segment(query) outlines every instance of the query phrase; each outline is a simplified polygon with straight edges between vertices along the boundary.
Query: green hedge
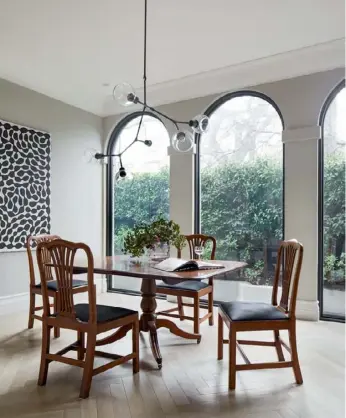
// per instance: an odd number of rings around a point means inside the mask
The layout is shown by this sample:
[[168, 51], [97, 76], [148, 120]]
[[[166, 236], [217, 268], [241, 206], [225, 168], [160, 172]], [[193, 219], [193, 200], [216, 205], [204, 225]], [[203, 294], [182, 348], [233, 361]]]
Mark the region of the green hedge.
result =
[[[282, 165], [274, 160], [266, 159], [257, 159], [253, 162], [239, 163], [229, 163], [212, 168], [206, 168], [201, 171], [201, 218], [202, 232], [213, 235], [217, 238], [217, 259], [235, 258], [248, 261], [250, 268], [245, 271], [246, 279], [253, 283], [270, 283], [275, 265], [275, 257], [278, 241], [282, 238], [283, 214]], [[168, 218], [169, 214], [169, 170], [165, 169], [157, 173], [136, 174], [132, 179], [120, 181], [114, 191], [115, 241], [115, 248], [118, 253], [122, 245], [122, 237], [128, 228], [132, 228], [136, 223], [154, 220], [159, 213]], [[340, 276], [344, 261], [345, 189], [345, 165], [342, 155], [326, 156], [324, 176], [325, 225], [324, 229], [325, 239], [325, 278], [330, 281]]]
[[343, 153], [337, 153], [326, 156], [324, 168], [324, 232], [324, 280], [330, 284], [340, 284], [345, 285], [345, 223], [346, 219], [345, 214], [345, 159]]

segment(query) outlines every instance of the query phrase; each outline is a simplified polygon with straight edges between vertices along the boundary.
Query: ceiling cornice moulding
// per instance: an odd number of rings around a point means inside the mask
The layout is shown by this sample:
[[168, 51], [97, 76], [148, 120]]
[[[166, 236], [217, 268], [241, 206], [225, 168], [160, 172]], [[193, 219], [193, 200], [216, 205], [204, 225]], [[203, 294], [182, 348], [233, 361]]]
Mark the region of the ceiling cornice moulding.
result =
[[[155, 106], [162, 105], [230, 91], [247, 87], [320, 72], [345, 67], [345, 37], [328, 42], [263, 58], [181, 78], [154, 85], [148, 86], [148, 104]], [[106, 100], [101, 116], [108, 116], [123, 113], [125, 109], [115, 104], [110, 95]], [[137, 109], [131, 106], [131, 111]], [[141, 94], [140, 88], [137, 93]]]

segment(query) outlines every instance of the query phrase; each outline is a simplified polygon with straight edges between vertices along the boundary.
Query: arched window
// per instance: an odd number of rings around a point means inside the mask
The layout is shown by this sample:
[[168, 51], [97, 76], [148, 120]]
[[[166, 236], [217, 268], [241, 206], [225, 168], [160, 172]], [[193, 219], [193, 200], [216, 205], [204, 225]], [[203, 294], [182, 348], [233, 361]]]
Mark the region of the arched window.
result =
[[[127, 174], [124, 179], [117, 179], [116, 174], [119, 168], [119, 158], [113, 158], [113, 164], [108, 167], [108, 193], [107, 228], [108, 242], [107, 249], [108, 255], [121, 254], [124, 235], [128, 229], [139, 223], [151, 221], [159, 215], [169, 218], [169, 158], [167, 152], [167, 148], [170, 142], [168, 133], [163, 123], [156, 117], [150, 114], [145, 114], [139, 135], [139, 141], [151, 140], [153, 145], [149, 147], [140, 142], [134, 144], [122, 155], [122, 162]], [[117, 154], [126, 148], [134, 139], [137, 133], [141, 113], [137, 112], [122, 120], [115, 128], [111, 136], [108, 148], [109, 153]], [[139, 280], [113, 276], [109, 281], [109, 288], [114, 290], [137, 291], [140, 284]]]
[[206, 112], [211, 118], [211, 131], [197, 139], [196, 174], [196, 230], [214, 236], [217, 240], [217, 251], [216, 258], [222, 260], [240, 260], [248, 262], [248, 268], [232, 276], [234, 281], [217, 282], [215, 286], [215, 300], [236, 298], [236, 293], [241, 287], [244, 298], [251, 299], [251, 292], [256, 291], [254, 297], [269, 300], [270, 292], [260, 293], [253, 285], [264, 287], [273, 283], [274, 272], [279, 241], [283, 238], [283, 150], [282, 139], [283, 121], [277, 106], [267, 97], [259, 93], [250, 91], [241, 91], [224, 96], [213, 104]]
[[319, 249], [319, 299], [322, 318], [345, 319], [345, 215], [345, 173], [346, 129], [346, 97], [345, 80], [334, 89], [326, 101], [321, 112], [320, 123], [322, 130], [322, 140], [320, 144], [320, 184]]

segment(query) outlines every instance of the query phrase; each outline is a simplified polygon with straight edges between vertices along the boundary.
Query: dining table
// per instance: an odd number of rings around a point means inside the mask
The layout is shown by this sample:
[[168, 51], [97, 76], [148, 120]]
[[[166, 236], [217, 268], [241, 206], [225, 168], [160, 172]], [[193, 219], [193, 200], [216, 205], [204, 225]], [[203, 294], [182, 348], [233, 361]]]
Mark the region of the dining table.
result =
[[[218, 260], [208, 260], [208, 262], [218, 264], [224, 267], [205, 270], [192, 270], [176, 272], [163, 271], [155, 268], [155, 263], [148, 259], [143, 261], [137, 262], [125, 255], [111, 256], [101, 258], [95, 258], [93, 270], [95, 274], [99, 274], [129, 277], [141, 279], [141, 301], [140, 332], [149, 332], [149, 339], [152, 352], [160, 370], [162, 367], [162, 359], [157, 331], [160, 328], [167, 328], [172, 333], [180, 337], [191, 340], [196, 340], [199, 344], [203, 335], [188, 332], [178, 327], [176, 323], [169, 319], [163, 318], [157, 318], [156, 312], [157, 304], [156, 297], [157, 293], [156, 282], [161, 281], [169, 285], [176, 284], [189, 280], [203, 280], [211, 278], [225, 280], [230, 272], [235, 272], [245, 267], [246, 263], [240, 261]], [[124, 337], [131, 329], [131, 325], [125, 325], [112, 334], [98, 341], [96, 345], [110, 344]], [[86, 262], [76, 260], [74, 266], [74, 272], [77, 274], [86, 273], [88, 268]]]

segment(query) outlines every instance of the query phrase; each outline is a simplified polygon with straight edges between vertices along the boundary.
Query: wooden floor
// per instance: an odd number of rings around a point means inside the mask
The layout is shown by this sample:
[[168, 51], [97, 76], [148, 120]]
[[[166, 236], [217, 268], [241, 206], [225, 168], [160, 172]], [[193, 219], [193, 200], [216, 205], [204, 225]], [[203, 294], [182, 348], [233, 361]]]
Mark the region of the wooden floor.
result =
[[[0, 418], [110, 418], [114, 417], [125, 418], [197, 417], [272, 418], [340, 418], [345, 416], [344, 406], [345, 392], [345, 345], [344, 324], [298, 322], [298, 346], [304, 383], [301, 387], [295, 385], [292, 371], [288, 369], [263, 371], [245, 371], [237, 374], [237, 390], [230, 394], [227, 389], [227, 373], [228, 365], [227, 354], [222, 362], [216, 361], [216, 326], [210, 328], [206, 322], [201, 327], [203, 337], [200, 345], [179, 338], [160, 328], [159, 335], [163, 360], [163, 370], [157, 370], [145, 334], [141, 341], [141, 372], [133, 378], [131, 365], [120, 366], [94, 378], [90, 398], [86, 400], [78, 400], [81, 370], [75, 367], [54, 363], [50, 366], [47, 387], [36, 387], [39, 362], [41, 338], [40, 323], [36, 324], [33, 330], [27, 330], [26, 306], [22, 302], [19, 313], [11, 313], [10, 303], [0, 311]], [[97, 303], [120, 305], [138, 309], [140, 298], [114, 294], [101, 294]], [[252, 361], [276, 359], [276, 351], [265, 347], [244, 347]], [[75, 339], [75, 334], [63, 330], [61, 338], [52, 342], [52, 349], [56, 350]], [[125, 353], [130, 347], [130, 337], [110, 347], [113, 352]], [[260, 333], [254, 337], [265, 339], [271, 338], [271, 334]], [[160, 300], [159, 308], [172, 305]], [[191, 322], [183, 322], [184, 328], [191, 329]]]

